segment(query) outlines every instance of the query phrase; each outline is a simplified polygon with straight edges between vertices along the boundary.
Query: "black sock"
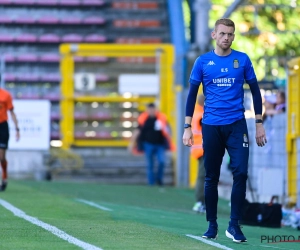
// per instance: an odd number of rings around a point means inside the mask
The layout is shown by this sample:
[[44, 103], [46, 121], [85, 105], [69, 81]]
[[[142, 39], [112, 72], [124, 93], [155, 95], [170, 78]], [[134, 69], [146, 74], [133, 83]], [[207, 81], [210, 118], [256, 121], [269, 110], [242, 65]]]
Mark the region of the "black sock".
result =
[[230, 224], [231, 225], [240, 225], [238, 223], [238, 219], [231, 219]]

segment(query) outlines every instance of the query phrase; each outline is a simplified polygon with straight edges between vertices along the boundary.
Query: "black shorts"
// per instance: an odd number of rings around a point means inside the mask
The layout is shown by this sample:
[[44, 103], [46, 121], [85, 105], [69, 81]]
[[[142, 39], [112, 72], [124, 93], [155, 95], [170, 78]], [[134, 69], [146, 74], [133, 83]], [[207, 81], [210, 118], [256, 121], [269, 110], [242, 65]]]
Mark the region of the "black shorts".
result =
[[8, 148], [9, 134], [9, 130], [7, 121], [0, 123], [0, 149], [6, 149]]

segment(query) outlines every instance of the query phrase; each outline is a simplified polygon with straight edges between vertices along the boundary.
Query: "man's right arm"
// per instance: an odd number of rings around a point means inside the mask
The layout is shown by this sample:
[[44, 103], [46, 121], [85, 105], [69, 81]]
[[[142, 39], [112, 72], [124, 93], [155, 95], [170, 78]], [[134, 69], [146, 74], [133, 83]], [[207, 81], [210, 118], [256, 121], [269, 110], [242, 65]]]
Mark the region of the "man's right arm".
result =
[[[196, 101], [199, 87], [198, 85], [192, 84], [190, 82], [190, 86], [189, 93], [187, 99], [186, 105], [186, 109], [185, 124], [191, 124], [195, 106]], [[193, 140], [193, 136], [192, 132], [191, 127], [189, 127], [184, 129], [183, 140], [183, 144], [187, 146], [192, 146], [194, 142]]]

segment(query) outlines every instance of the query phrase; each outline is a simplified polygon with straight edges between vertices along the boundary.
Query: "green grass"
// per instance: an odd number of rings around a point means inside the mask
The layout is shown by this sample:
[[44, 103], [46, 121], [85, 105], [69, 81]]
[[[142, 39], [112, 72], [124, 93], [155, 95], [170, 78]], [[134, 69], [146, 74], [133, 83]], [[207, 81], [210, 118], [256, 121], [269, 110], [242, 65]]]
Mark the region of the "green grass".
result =
[[[90, 244], [103, 248], [104, 250], [115, 249], [129, 250], [140, 249], [172, 250], [177, 249], [202, 249], [207, 250], [216, 248], [185, 236], [187, 233], [199, 236], [207, 229], [207, 223], [203, 215], [196, 214], [191, 211], [194, 201], [194, 190], [165, 187], [164, 188], [139, 186], [105, 185], [95, 183], [71, 182], [45, 182], [23, 181], [11, 181], [6, 192], [0, 193], [0, 198], [10, 203], [28, 214], [56, 227], [77, 238]], [[0, 249], [80, 249], [45, 230], [21, 218], [14, 216], [11, 212], [0, 206], [1, 231], [0, 236]], [[300, 249], [300, 243], [291, 243], [269, 244], [259, 242], [262, 235], [293, 235], [298, 239], [299, 231], [289, 228], [273, 229], [245, 226], [243, 230], [248, 239], [248, 243], [239, 245], [226, 238], [224, 232], [227, 227], [230, 209], [227, 201], [219, 200], [219, 238], [216, 242], [233, 249], [278, 249]], [[111, 209], [112, 211], [104, 211], [77, 201], [78, 198], [88, 200]]]

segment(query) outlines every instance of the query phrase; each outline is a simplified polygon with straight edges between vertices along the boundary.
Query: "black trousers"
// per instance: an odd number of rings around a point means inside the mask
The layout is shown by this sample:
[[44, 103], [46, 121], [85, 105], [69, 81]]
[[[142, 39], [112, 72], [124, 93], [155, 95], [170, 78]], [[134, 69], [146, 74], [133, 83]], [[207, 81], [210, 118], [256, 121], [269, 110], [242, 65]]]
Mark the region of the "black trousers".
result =
[[206, 214], [207, 221], [217, 220], [218, 186], [222, 161], [226, 148], [230, 157], [230, 167], [232, 168], [233, 180], [233, 184], [231, 196], [231, 218], [239, 220], [242, 218], [242, 211], [246, 193], [246, 185], [248, 169], [249, 147], [248, 130], [245, 118], [228, 125], [209, 125], [203, 124], [203, 136], [204, 158], [204, 164], [206, 172], [205, 181], [205, 192]]

